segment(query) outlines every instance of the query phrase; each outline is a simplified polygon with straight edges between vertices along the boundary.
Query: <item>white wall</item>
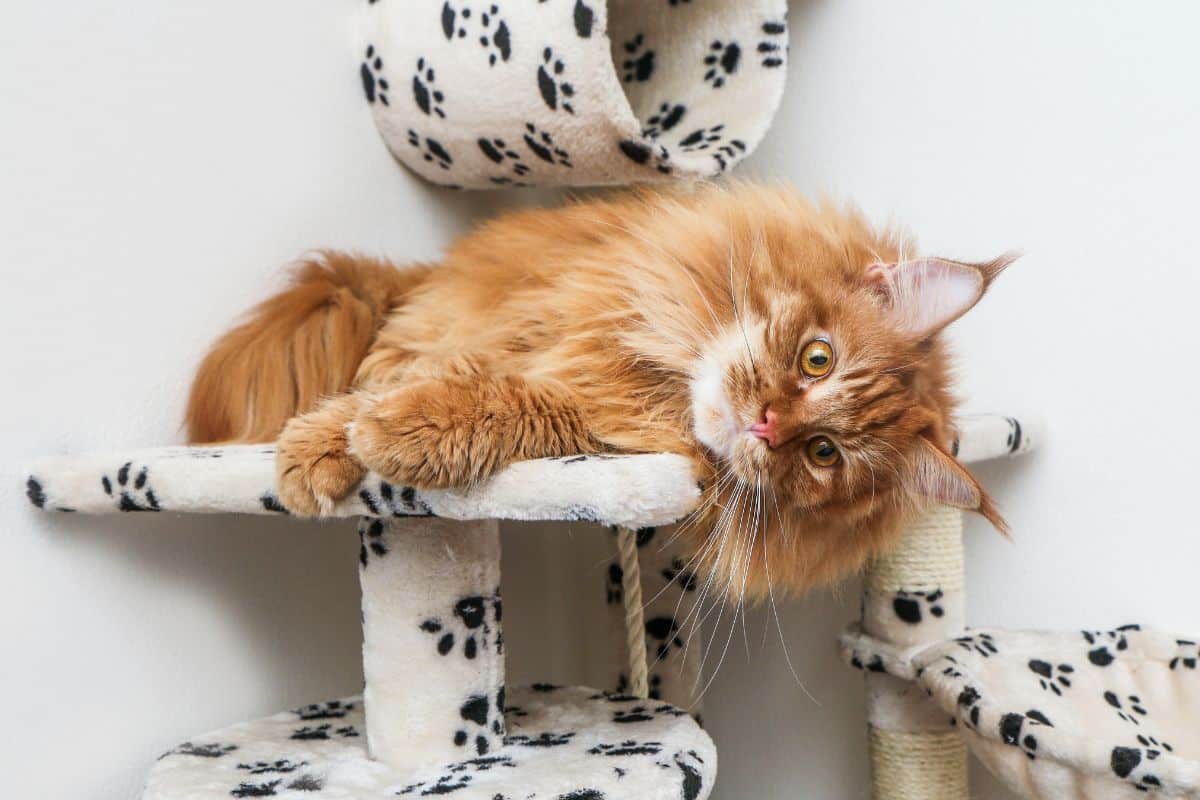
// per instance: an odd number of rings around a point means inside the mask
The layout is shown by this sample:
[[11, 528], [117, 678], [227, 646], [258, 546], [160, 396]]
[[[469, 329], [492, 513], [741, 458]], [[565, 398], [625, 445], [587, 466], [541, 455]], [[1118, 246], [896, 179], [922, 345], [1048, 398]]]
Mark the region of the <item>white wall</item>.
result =
[[[349, 0], [165, 3], [143, 0], [12, 1], [0, 11], [0, 341], [6, 445], [0, 459], [0, 637], [7, 722], [0, 730], [6, 795], [45, 798], [133, 798], [149, 762], [170, 744], [209, 728], [359, 687], [355, 538], [347, 526], [158, 515], [99, 519], [40, 516], [21, 496], [21, 464], [40, 454], [175, 442], [189, 370], [230, 317], [274, 286], [277, 267], [310, 246], [354, 247], [405, 258], [427, 257], [472, 219], [525, 197], [453, 194], [422, 185], [391, 162], [371, 129], [347, 47]], [[937, 253], [981, 258], [1014, 246], [1028, 252], [954, 335], [963, 359], [963, 386], [973, 409], [1037, 411], [1053, 423], [1045, 449], [1024, 461], [980, 470], [1014, 523], [1011, 544], [973, 523], [969, 532], [970, 616], [976, 622], [1012, 626], [1105, 627], [1133, 619], [1200, 634], [1192, 589], [1199, 550], [1189, 490], [1200, 433], [1186, 419], [1195, 406], [1195, 187], [1200, 176], [1200, 54], [1193, 45], [1200, 12], [1191, 3], [898, 3], [816, 0], [792, 3], [792, 79], [775, 130], [743, 172], [789, 179], [807, 190], [857, 199], [873, 216], [905, 220]], [[831, 637], [857, 607], [855, 585], [782, 607], [789, 650], [812, 701], [794, 684], [772, 630], [759, 648], [768, 613], [749, 614], [752, 654], [733, 646], [708, 696], [707, 721], [721, 751], [718, 797], [862, 798], [866, 791], [860, 677], [838, 666]], [[578, 621], [600, 598], [579, 594], [573, 571], [596, 569], [607, 543], [595, 530], [511, 528], [506, 537], [508, 632], [514, 677], [587, 678], [590, 649], [574, 639]], [[985, 776], [976, 775], [978, 797], [1004, 797]]]

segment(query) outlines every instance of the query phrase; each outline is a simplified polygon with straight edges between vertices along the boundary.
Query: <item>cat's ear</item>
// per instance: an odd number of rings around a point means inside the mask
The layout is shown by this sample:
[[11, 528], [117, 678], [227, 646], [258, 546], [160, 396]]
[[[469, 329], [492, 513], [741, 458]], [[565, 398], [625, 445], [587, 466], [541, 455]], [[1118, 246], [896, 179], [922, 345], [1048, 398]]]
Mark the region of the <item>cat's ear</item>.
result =
[[899, 330], [921, 337], [933, 335], [967, 312], [979, 301], [994, 278], [1016, 259], [1017, 254], [1007, 254], [985, 264], [972, 264], [937, 258], [923, 258], [889, 264], [876, 263], [869, 266], [866, 273], [868, 285], [883, 298], [885, 309], [893, 325]]
[[931, 502], [976, 512], [988, 520], [1001, 533], [1008, 535], [1008, 527], [991, 498], [969, 471], [951, 455], [945, 452], [925, 436], [918, 436], [910, 471], [910, 488], [917, 495]]

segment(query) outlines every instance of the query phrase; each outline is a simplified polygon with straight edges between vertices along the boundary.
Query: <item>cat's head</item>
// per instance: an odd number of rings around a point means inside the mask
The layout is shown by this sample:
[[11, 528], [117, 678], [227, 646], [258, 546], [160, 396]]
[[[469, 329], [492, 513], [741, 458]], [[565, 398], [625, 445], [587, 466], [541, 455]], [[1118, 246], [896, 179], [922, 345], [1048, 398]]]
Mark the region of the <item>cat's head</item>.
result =
[[[769, 225], [755, 233], [755, 243], [732, 246], [725, 319], [711, 327], [691, 370], [692, 432], [712, 456], [716, 469], [713, 516], [734, 535], [755, 517], [779, 520], [773, 525], [762, 525], [770, 552], [777, 558], [809, 561], [794, 568], [793, 585], [811, 585], [839, 577], [894, 540], [898, 527], [927, 505], [944, 504], [979, 512], [1003, 531], [1004, 523], [984, 489], [952, 455], [951, 375], [939, 333], [971, 309], [1012, 257], [977, 265], [935, 258], [901, 258], [903, 246], [886, 237], [875, 237], [856, 215], [816, 234], [773, 236]], [[788, 563], [775, 567], [787, 574]]]

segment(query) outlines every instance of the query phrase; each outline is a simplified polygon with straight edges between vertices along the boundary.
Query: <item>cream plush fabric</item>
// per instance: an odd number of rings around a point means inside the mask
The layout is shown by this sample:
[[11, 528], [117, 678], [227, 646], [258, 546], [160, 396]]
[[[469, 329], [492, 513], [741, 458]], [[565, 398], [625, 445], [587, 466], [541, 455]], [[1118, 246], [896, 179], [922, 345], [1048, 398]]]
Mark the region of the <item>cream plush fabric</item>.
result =
[[[1167, 798], [1200, 797], [1200, 659], [1197, 640], [1130, 625], [1107, 631], [1041, 632], [970, 630], [964, 635], [932, 646], [907, 650], [882, 644], [853, 625], [842, 637], [843, 653], [853, 666], [918, 682], [931, 696], [945, 715], [946, 728], [955, 728], [989, 769], [1023, 797], [1051, 800], [1121, 800], [1149, 795]], [[922, 612], [927, 618], [937, 599], [897, 597], [897, 625], [919, 625]], [[910, 601], [919, 610], [915, 622]]]
[[[392, 517], [432, 515], [454, 519], [573, 520], [634, 527], [671, 523], [689, 513], [701, 495], [687, 458], [669, 454], [621, 456], [585, 455], [517, 462], [470, 490], [453, 489], [421, 491], [392, 485], [372, 473], [352, 493], [333, 508], [330, 517]], [[174, 511], [178, 512], [287, 513], [275, 495], [275, 448], [261, 444], [218, 447], [166, 447], [44, 459], [31, 468], [25, 489], [30, 502], [44, 510], [89, 513]]]
[[786, 0], [397, 0], [370, 0], [364, 4], [356, 52], [363, 91], [388, 148], [410, 169], [434, 183], [464, 188], [493, 188], [506, 186], [615, 184], [712, 176], [728, 170], [755, 148], [766, 132], [783, 94], [787, 56]]
[[716, 771], [716, 752], [710, 738], [685, 714], [668, 705], [611, 695], [580, 687], [565, 688], [537, 685], [510, 691], [506, 706], [507, 735], [502, 749], [412, 773], [397, 771], [367, 757], [361, 698], [355, 697], [316, 704], [195, 737], [164, 754], [151, 769], [143, 797], [147, 800], [224, 800], [255, 797], [373, 800], [448, 796], [454, 800], [689, 800], [702, 800], [710, 794]]

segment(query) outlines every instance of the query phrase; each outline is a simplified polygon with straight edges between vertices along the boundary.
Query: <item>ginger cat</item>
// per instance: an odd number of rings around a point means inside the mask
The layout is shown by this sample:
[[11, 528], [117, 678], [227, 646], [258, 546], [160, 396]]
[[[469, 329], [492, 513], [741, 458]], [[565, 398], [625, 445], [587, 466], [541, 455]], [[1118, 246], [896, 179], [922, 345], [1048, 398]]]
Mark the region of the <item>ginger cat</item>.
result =
[[814, 207], [788, 188], [738, 185], [671, 192], [643, 190], [618, 197], [502, 216], [455, 243], [441, 264], [398, 269], [382, 261], [330, 252], [300, 266], [289, 289], [263, 303], [213, 347], [195, 378], [186, 418], [191, 442], [278, 441], [279, 498], [294, 513], [314, 516], [348, 493], [370, 468], [396, 484], [431, 488], [472, 484], [516, 460], [589, 452], [685, 454], [693, 459], [705, 499], [686, 529], [699, 566], [736, 593], [762, 597], [772, 586], [802, 590], [843, 577], [895, 542], [904, 525], [929, 502], [976, 510], [1002, 529], [1004, 525], [987, 493], [949, 453], [953, 404], [942, 329], [974, 306], [1011, 257], [980, 264], [912, 257], [912, 245], [894, 232], [873, 230], [857, 212]]

